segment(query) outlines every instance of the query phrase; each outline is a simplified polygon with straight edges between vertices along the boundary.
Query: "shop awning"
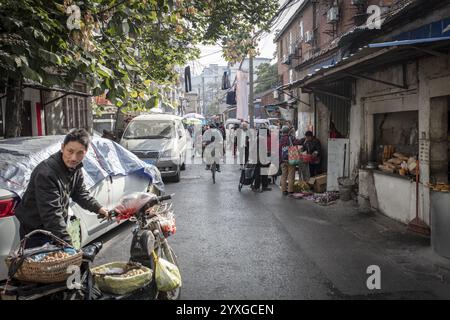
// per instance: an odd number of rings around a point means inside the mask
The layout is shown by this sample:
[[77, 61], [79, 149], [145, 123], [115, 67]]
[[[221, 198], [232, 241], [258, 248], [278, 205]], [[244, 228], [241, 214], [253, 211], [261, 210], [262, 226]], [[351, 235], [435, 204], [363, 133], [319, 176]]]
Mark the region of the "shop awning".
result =
[[435, 42], [444, 41], [450, 40], [450, 37], [437, 37], [435, 38], [428, 38], [420, 39], [404, 40], [387, 42], [381, 43], [377, 43], [369, 44], [368, 47], [371, 48], [379, 48], [395, 46], [410, 45], [419, 44], [423, 44]]
[[[351, 54], [334, 64], [321, 67], [320, 69], [316, 69], [314, 73], [309, 74], [303, 78], [278, 88], [280, 90], [289, 90], [300, 87], [306, 90], [311, 90], [315, 87], [325, 86], [331, 82], [347, 79], [356, 79], [361, 78], [378, 82], [403, 89], [407, 89], [406, 76], [406, 68], [403, 69], [404, 77], [402, 83], [393, 83], [386, 81], [374, 79], [363, 74], [379, 68], [394, 65], [402, 65], [412, 59], [416, 59], [425, 55], [443, 56], [448, 57], [448, 55], [438, 50], [450, 48], [450, 37], [441, 37], [439, 38], [432, 38], [408, 40], [396, 41], [380, 43], [373, 43], [361, 48], [355, 53]], [[349, 97], [337, 97], [339, 98], [350, 99]]]

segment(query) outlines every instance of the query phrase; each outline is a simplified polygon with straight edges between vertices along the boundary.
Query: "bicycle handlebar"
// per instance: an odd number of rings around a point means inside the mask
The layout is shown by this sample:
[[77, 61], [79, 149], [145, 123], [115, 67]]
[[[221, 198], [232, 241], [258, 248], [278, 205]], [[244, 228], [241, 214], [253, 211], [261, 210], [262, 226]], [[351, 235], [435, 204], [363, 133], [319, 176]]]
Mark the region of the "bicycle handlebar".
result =
[[[150, 200], [150, 201], [146, 203], [151, 207], [161, 202], [172, 199], [172, 198], [174, 194], [170, 194], [170, 195], [159, 196]], [[109, 215], [109, 218], [113, 218], [117, 216], [119, 214], [113, 209], [108, 211]], [[97, 214], [97, 216], [102, 222], [106, 220], [107, 218], [99, 214]]]
[[160, 202], [172, 199], [173, 194], [169, 195], [161, 196], [157, 197], [158, 198], [158, 202]]

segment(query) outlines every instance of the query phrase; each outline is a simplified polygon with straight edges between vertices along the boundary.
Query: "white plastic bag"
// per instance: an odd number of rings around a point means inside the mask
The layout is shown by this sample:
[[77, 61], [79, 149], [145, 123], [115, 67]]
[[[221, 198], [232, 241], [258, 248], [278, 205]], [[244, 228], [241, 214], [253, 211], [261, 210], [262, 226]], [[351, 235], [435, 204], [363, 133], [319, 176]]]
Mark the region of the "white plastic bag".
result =
[[157, 289], [160, 291], [171, 291], [181, 286], [181, 276], [179, 270], [177, 266], [162, 258], [158, 257], [153, 252], [153, 256], [155, 263], [155, 278]]
[[80, 239], [81, 234], [80, 219], [74, 216], [70, 217], [67, 222], [67, 231], [69, 234], [72, 240], [72, 244], [73, 246], [76, 250], [80, 250], [81, 246], [81, 237]]
[[275, 164], [271, 163], [268, 169], [267, 175], [270, 176], [276, 175], [278, 173], [278, 169], [276, 165], [275, 167]]

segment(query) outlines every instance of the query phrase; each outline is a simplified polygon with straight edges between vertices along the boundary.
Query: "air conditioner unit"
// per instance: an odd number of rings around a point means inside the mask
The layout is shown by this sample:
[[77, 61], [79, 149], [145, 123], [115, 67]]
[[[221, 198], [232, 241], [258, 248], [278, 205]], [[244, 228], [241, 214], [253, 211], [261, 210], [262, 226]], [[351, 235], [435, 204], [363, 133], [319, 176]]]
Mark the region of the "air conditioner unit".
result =
[[305, 34], [305, 42], [308, 43], [312, 43], [312, 42], [314, 39], [314, 35], [312, 31], [307, 31]]
[[297, 51], [298, 51], [299, 45], [300, 44], [292, 44], [291, 49], [289, 55], [294, 56], [295, 56]]
[[339, 19], [339, 8], [337, 7], [332, 7], [328, 10], [327, 15], [327, 22], [329, 23], [333, 22], [337, 22]]
[[351, 0], [351, 4], [354, 5], [359, 5], [366, 4], [367, 0]]
[[282, 58], [282, 59], [281, 63], [284, 64], [289, 64], [291, 63], [290, 59], [291, 61], [291, 55], [289, 54], [284, 54]]
[[273, 93], [273, 97], [274, 99], [278, 99], [279, 98], [279, 94], [278, 90], [274, 90]]

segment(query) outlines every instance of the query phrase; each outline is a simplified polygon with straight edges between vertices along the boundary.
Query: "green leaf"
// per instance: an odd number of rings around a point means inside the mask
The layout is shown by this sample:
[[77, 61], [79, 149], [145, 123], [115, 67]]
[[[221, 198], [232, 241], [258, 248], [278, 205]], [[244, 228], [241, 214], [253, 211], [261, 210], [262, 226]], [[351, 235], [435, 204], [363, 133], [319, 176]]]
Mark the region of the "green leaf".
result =
[[128, 35], [130, 28], [128, 23], [125, 19], [122, 23], [122, 30], [123, 34]]
[[62, 63], [61, 58], [57, 55], [51, 52], [44, 49], [40, 48], [38, 52], [39, 52], [40, 57], [44, 60], [48, 62], [50, 62], [57, 65], [61, 65]]
[[92, 89], [92, 93], [94, 96], [98, 96], [103, 94], [104, 90], [103, 89], [99, 87], [96, 87]]
[[40, 83], [42, 83], [43, 80], [41, 76], [37, 72], [25, 65], [22, 65], [21, 70], [24, 77], [24, 78], [39, 82]]
[[86, 59], [82, 57], [81, 56], [80, 60], [85, 66], [89, 66], [90, 65], [90, 61], [89, 61]]
[[113, 77], [114, 75], [112, 70], [106, 67], [99, 63], [97, 64], [97, 68], [96, 70], [100, 76], [108, 78], [109, 77]]
[[22, 65], [22, 61], [20, 57], [15, 57], [14, 60], [16, 64], [16, 66], [20, 68]]
[[176, 14], [171, 14], [170, 17], [170, 22], [174, 24], [176, 24], [178, 21]]

